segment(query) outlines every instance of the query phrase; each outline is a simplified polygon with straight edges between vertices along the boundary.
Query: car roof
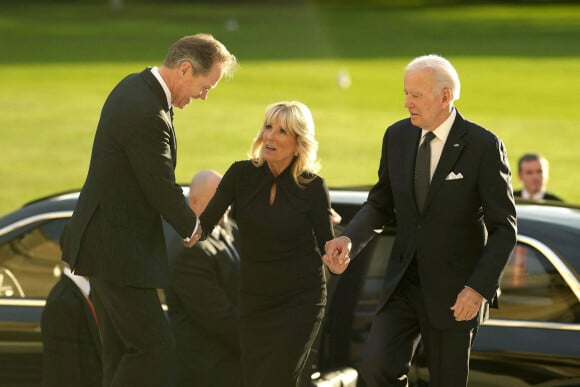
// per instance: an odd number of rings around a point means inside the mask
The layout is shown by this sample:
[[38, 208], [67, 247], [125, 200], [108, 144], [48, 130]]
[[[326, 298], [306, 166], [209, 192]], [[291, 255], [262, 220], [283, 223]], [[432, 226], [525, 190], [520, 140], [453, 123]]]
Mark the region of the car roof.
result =
[[[549, 202], [541, 203], [518, 201], [516, 205], [518, 228], [518, 234], [545, 241], [567, 258], [577, 271], [580, 266], [580, 249], [576, 248], [577, 242], [574, 240], [580, 240], [580, 207], [559, 202]], [[72, 212], [79, 195], [79, 191], [68, 191], [35, 200], [26, 204], [19, 209], [0, 218], [0, 229], [24, 218], [46, 213], [62, 214], [63, 217]], [[361, 204], [366, 200], [368, 192], [367, 187], [358, 187], [354, 188], [336, 188], [330, 189], [330, 195], [333, 205], [348, 204]], [[189, 191], [187, 186], [182, 186], [185, 196]]]
[[26, 204], [22, 207], [0, 218], [0, 228], [13, 223], [20, 219], [37, 215], [49, 212], [65, 212], [73, 210], [79, 194], [78, 192], [71, 192], [73, 193], [58, 194], [53, 196], [42, 198]]
[[540, 241], [546, 245], [560, 256], [564, 257], [569, 266], [575, 270], [577, 277], [580, 272], [580, 209], [576, 206], [559, 203], [542, 204], [524, 203], [518, 203], [516, 208], [517, 214], [517, 219], [518, 235], [530, 237]]
[[[563, 227], [567, 227], [580, 231], [580, 207], [557, 202], [539, 204], [525, 201], [517, 203], [517, 216], [518, 220], [531, 219], [556, 226]], [[56, 194], [38, 199], [25, 204], [21, 208], [6, 215], [0, 219], [0, 226], [7, 224], [14, 220], [28, 215], [32, 215], [44, 212], [73, 210], [80, 191], [76, 190]], [[368, 192], [366, 188], [356, 187], [358, 188], [338, 188], [330, 190], [330, 196], [333, 203], [348, 204], [362, 204], [366, 199]], [[182, 186], [186, 197], [189, 191], [187, 186]]]
[[538, 203], [522, 202], [518, 202], [517, 207], [517, 219], [533, 219], [540, 220], [548, 224], [554, 224], [563, 225], [570, 228], [580, 230], [580, 210], [577, 206], [554, 202], [537, 204]]

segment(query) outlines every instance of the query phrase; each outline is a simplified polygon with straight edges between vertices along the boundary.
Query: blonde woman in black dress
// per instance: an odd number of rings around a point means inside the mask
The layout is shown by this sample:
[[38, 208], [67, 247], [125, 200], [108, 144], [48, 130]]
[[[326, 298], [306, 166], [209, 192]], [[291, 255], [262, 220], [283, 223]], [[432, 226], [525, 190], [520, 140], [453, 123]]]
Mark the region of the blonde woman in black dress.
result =
[[[315, 174], [319, 168], [317, 157], [318, 144], [314, 135], [314, 124], [310, 110], [302, 103], [293, 101], [272, 104], [267, 109], [263, 125], [253, 142], [249, 160], [234, 162], [224, 175], [215, 195], [200, 218], [204, 234], [211, 230], [231, 204], [239, 227], [241, 256], [240, 303], [240, 334], [244, 385], [248, 387], [292, 387], [298, 384], [300, 375], [322, 320], [326, 301], [326, 283], [321, 256], [325, 242], [333, 238], [330, 201], [327, 188], [323, 179]], [[330, 263], [330, 270], [341, 273], [344, 269], [344, 264]]]

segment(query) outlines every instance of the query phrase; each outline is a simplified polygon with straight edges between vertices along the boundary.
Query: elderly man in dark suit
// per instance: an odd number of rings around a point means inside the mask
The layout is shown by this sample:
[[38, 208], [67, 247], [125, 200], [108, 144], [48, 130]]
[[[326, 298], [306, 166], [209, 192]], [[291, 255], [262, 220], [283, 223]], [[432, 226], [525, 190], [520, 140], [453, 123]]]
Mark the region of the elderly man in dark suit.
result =
[[173, 336], [159, 299], [157, 289], [166, 286], [168, 267], [161, 217], [165, 218], [189, 247], [197, 240], [199, 232], [197, 217], [187, 204], [180, 187], [175, 181], [176, 141], [173, 125], [172, 106], [183, 108], [194, 99], [206, 99], [209, 91], [218, 85], [223, 76], [230, 74], [236, 61], [223, 44], [205, 33], [181, 38], [171, 46], [162, 65], [129, 75], [114, 88], [103, 106], [94, 141], [89, 170], [65, 237], [63, 257], [76, 274], [89, 276], [103, 340], [103, 384], [107, 386], [162, 386], [166, 384], [174, 345]]
[[382, 295], [367, 343], [364, 359], [360, 372], [363, 385], [380, 387], [393, 386], [406, 386], [410, 362], [421, 339], [427, 356], [431, 386], [448, 387], [465, 386], [468, 378], [470, 346], [488, 304], [496, 305], [499, 280], [516, 240], [516, 215], [508, 160], [503, 142], [491, 132], [463, 118], [452, 103], [459, 98], [460, 84], [456, 71], [446, 59], [436, 55], [427, 55], [414, 59], [407, 67], [404, 81], [405, 103], [411, 117], [390, 125], [384, 136], [377, 182], [370, 192], [367, 200], [340, 237], [327, 243], [325, 260], [337, 260], [347, 265], [349, 254], [355, 256], [381, 227], [396, 225], [397, 235], [386, 270]]
[[[237, 227], [226, 213], [217, 227], [209, 234], [207, 239], [199, 242], [191, 248], [182, 247], [178, 240], [170, 243], [169, 254], [170, 269], [169, 284], [165, 291], [169, 315], [176, 342], [176, 387], [232, 387], [241, 385], [238, 294], [240, 261], [237, 251]], [[196, 174], [191, 181], [189, 195], [189, 202], [196, 215], [200, 216], [207, 204], [214, 194], [222, 176], [213, 170], [203, 170]]]

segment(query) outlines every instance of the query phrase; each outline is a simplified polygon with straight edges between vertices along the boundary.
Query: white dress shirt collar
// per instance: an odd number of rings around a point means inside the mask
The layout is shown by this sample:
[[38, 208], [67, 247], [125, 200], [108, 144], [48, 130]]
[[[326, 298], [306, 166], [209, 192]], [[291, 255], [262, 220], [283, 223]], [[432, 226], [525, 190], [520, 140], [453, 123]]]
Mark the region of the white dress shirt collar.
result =
[[162, 87], [165, 93], [167, 100], [169, 108], [173, 107], [172, 106], [172, 100], [171, 93], [167, 85], [159, 72], [158, 66], [157, 68], [156, 66], [151, 68], [151, 72], [155, 77], [158, 81]]
[[531, 200], [543, 200], [546, 192], [547, 191], [543, 189], [534, 194], [529, 193], [527, 190], [523, 189], [522, 190], [522, 199]]
[[[438, 163], [442, 153], [444, 145], [447, 139], [457, 114], [454, 107], [451, 113], [448, 118], [433, 131], [436, 137], [432, 139], [430, 143], [431, 151], [430, 176], [432, 178], [436, 169]], [[424, 135], [429, 131], [422, 129], [420, 144], [423, 141]]]
[[85, 277], [73, 274], [70, 269], [71, 268], [65, 267], [64, 266], [63, 274], [70, 278], [73, 281], [86, 297], [88, 297], [90, 293], [90, 285], [89, 280]]
[[[436, 137], [432, 141], [436, 139], [440, 140], [443, 145], [446, 141], [456, 117], [456, 112], [455, 108], [453, 108], [448, 118], [436, 128], [433, 132]], [[428, 131], [422, 128], [422, 139], [427, 132]]]

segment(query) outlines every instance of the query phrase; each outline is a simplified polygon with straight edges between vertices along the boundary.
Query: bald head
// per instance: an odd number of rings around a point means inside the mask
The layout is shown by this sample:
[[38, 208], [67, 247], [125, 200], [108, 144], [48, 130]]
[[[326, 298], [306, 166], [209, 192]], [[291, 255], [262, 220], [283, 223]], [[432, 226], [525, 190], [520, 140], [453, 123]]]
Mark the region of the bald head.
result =
[[222, 175], [213, 170], [203, 170], [194, 175], [190, 184], [189, 201], [190, 206], [195, 213], [199, 216], [205, 209], [208, 203], [216, 192], [217, 187], [221, 181]]

